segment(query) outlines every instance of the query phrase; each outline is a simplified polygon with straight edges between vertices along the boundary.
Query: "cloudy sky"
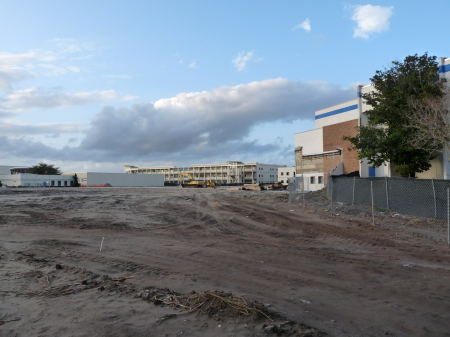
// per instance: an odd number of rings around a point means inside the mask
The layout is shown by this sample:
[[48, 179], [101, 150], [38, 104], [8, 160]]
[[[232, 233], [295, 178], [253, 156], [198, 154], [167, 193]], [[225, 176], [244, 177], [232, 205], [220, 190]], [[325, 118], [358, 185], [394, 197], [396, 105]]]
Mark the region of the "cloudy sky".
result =
[[450, 47], [446, 42], [450, 31], [447, 14], [448, 0], [359, 2], [276, 0], [220, 1], [137, 1], [2, 0], [0, 4], [0, 121], [0, 165], [33, 165], [42, 161], [55, 164], [65, 171], [89, 171], [122, 172], [124, 163], [139, 166], [203, 164], [237, 160], [276, 164], [293, 165], [294, 133], [314, 128], [314, 111], [356, 97], [355, 85], [369, 83], [375, 71], [414, 53], [450, 57]]

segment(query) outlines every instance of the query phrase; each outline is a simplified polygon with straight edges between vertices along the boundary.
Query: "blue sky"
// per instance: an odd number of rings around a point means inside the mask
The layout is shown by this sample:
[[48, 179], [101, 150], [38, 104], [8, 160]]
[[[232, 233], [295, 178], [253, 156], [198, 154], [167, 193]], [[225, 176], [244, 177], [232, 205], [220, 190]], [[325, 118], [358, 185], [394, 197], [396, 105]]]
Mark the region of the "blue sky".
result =
[[0, 1], [0, 32], [2, 39], [0, 50], [0, 165], [31, 165], [43, 161], [55, 164], [65, 171], [97, 171], [122, 172], [124, 163], [140, 166], [201, 164], [236, 160], [293, 165], [294, 133], [314, 128], [314, 110], [356, 97], [355, 84], [369, 82], [375, 71], [414, 53], [450, 57], [450, 50], [446, 38], [450, 32], [446, 16], [448, 0], [422, 1], [380, 1], [374, 2], [302, 1], [48, 1]]

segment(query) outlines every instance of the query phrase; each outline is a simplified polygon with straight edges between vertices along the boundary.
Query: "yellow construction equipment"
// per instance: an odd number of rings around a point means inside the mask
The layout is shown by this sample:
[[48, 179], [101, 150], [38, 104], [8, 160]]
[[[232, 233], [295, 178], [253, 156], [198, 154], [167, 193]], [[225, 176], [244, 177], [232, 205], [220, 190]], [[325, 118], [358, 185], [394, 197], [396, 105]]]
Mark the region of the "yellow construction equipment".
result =
[[[190, 173], [184, 172], [180, 172], [179, 174], [179, 178], [180, 184], [182, 187], [195, 188], [200, 188], [204, 187], [204, 182], [194, 180], [192, 175]], [[188, 179], [187, 183], [183, 181], [183, 177], [187, 177]]]
[[286, 190], [288, 186], [289, 185], [284, 185], [280, 182], [276, 182], [271, 185], [269, 185], [269, 189], [274, 190]]
[[216, 184], [214, 181], [210, 180], [209, 179], [206, 183], [206, 187], [209, 188], [215, 188]]

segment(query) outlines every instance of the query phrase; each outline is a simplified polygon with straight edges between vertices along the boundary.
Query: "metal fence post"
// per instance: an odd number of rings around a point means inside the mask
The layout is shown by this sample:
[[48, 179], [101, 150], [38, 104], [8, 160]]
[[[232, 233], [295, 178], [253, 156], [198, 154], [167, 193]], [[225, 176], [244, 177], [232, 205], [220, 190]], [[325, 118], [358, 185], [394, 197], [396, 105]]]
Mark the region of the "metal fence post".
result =
[[437, 218], [437, 207], [436, 192], [435, 188], [434, 179], [431, 179], [432, 189], [433, 189], [434, 205], [434, 217]]
[[331, 177], [330, 175], [329, 180], [331, 192], [331, 210], [333, 210], [333, 181]]
[[372, 208], [372, 215], [373, 221], [372, 225], [375, 226], [374, 215], [374, 205], [373, 190], [373, 181], [371, 181], [371, 192]]
[[306, 206], [305, 197], [304, 180], [304, 176], [302, 173], [302, 192], [303, 204], [304, 208]]
[[390, 209], [389, 206], [389, 197], [388, 182], [387, 176], [385, 176], [385, 180], [386, 192], [386, 203], [387, 207], [385, 208]]
[[354, 205], [355, 197], [355, 185], [356, 177], [354, 177], [353, 182], [353, 188], [352, 201], [352, 205]]

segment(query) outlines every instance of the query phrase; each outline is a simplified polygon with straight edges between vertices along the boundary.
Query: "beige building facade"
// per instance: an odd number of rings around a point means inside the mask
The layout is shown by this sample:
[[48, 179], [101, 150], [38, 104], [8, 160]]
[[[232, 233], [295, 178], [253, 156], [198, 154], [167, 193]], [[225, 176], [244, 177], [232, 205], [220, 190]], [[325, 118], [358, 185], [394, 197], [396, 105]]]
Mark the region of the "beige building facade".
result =
[[194, 180], [203, 182], [212, 181], [218, 184], [236, 184], [273, 183], [277, 181], [278, 177], [278, 169], [286, 166], [278, 165], [263, 164], [255, 162], [245, 163], [238, 161], [227, 161], [226, 163], [220, 164], [213, 164], [191, 165], [187, 167], [168, 166], [140, 167], [129, 165], [124, 165], [124, 173], [129, 174], [163, 174], [165, 182], [171, 184], [178, 184], [186, 178], [179, 174], [183, 172], [191, 174]]

